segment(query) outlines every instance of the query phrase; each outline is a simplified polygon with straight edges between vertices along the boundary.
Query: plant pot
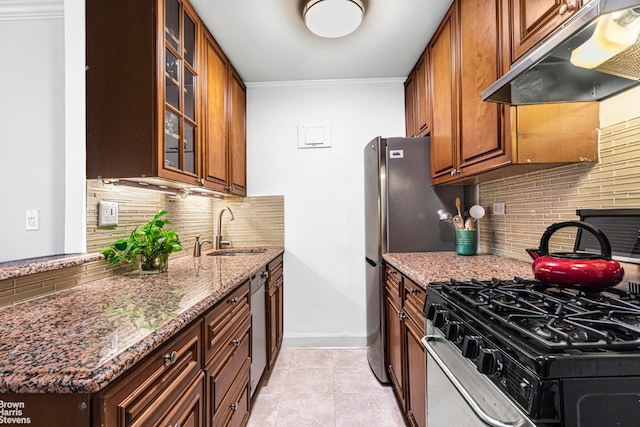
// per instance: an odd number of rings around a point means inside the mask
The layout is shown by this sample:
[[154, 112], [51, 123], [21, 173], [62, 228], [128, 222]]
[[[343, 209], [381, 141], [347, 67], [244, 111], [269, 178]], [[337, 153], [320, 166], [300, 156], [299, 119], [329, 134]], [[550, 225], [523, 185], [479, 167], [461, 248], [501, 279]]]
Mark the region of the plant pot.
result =
[[140, 266], [141, 270], [141, 274], [149, 274], [162, 273], [168, 271], [168, 254], [161, 254], [156, 256], [152, 257], [141, 256], [141, 262]]

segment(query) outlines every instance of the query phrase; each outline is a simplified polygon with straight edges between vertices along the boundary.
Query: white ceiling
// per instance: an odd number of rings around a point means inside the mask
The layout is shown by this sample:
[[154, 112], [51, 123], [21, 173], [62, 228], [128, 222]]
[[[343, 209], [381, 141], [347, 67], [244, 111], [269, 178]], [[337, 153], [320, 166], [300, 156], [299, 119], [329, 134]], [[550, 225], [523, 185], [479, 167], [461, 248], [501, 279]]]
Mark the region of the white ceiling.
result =
[[303, 0], [189, 0], [192, 4], [245, 82], [257, 82], [373, 78], [402, 78], [407, 76], [441, 21], [452, 0], [364, 0], [366, 9], [363, 23], [353, 34], [337, 39], [324, 39], [316, 36], [306, 29], [302, 17]]

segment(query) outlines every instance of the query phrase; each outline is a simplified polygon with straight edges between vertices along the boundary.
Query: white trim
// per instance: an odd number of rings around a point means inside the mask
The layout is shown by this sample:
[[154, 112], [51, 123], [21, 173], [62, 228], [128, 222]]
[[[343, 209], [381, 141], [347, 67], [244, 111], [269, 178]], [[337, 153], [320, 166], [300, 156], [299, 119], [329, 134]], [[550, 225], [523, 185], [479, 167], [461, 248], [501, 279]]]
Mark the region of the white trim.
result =
[[309, 80], [287, 81], [257, 82], [245, 82], [246, 88], [277, 87], [299, 87], [322, 86], [334, 86], [347, 85], [351, 86], [355, 85], [386, 84], [404, 84], [406, 77], [399, 77], [395, 78], [381, 78], [359, 79], [342, 79], [320, 80]]
[[283, 338], [282, 348], [366, 348], [366, 337], [288, 337]]
[[86, 80], [85, 59], [85, 0], [66, 0], [64, 21], [65, 37], [65, 208], [64, 253], [86, 253], [86, 125], [86, 95], [85, 84]]
[[43, 19], [55, 19], [64, 18], [64, 0], [4, 0], [0, 2], [0, 21], [5, 20]]

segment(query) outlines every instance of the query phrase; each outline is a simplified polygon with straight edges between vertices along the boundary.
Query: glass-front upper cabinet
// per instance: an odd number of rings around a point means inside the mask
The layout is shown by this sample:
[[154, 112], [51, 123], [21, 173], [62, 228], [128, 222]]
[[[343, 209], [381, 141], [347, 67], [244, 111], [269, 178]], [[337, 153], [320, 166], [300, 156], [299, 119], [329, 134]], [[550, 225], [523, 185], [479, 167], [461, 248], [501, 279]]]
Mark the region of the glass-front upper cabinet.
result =
[[194, 12], [186, 4], [179, 0], [164, 0], [164, 168], [176, 170], [183, 173], [196, 176], [197, 172], [196, 168], [199, 160], [196, 148], [198, 137], [198, 121], [196, 103], [197, 87], [199, 83], [197, 70], [198, 60], [197, 48], [199, 29], [199, 22]]

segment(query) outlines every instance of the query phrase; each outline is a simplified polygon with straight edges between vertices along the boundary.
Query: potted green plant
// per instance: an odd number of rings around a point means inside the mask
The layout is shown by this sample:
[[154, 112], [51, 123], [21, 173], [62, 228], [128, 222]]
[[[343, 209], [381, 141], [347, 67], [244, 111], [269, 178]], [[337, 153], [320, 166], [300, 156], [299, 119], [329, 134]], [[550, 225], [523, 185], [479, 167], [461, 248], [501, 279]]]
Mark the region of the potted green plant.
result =
[[137, 227], [133, 230], [128, 238], [121, 239], [117, 241], [110, 247], [105, 248], [102, 253], [106, 260], [110, 261], [111, 265], [121, 261], [128, 263], [134, 263], [138, 261], [140, 255], [141, 267], [142, 272], [162, 272], [167, 271], [167, 264], [168, 258], [171, 253], [179, 251], [183, 249], [178, 235], [175, 230], [167, 229], [164, 226], [172, 223], [168, 220], [161, 218], [168, 213], [166, 210], [162, 210], [155, 215], [153, 219], [141, 227]]

